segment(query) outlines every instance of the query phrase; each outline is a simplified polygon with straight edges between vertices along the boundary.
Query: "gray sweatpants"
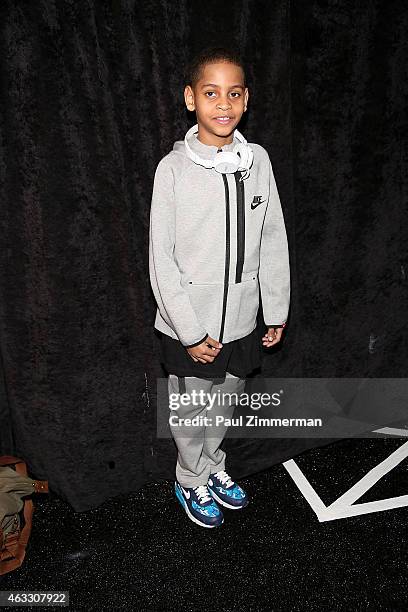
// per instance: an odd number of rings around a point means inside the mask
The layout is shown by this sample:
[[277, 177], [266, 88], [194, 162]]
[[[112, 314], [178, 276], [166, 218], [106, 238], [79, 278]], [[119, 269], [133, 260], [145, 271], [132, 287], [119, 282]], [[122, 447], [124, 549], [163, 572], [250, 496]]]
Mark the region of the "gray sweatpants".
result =
[[[175, 415], [180, 419], [192, 419], [196, 416], [199, 424], [192, 425], [169, 425], [178, 450], [176, 469], [176, 478], [183, 487], [191, 487], [206, 485], [210, 474], [225, 469], [226, 452], [219, 448], [229, 426], [222, 424], [215, 426], [217, 415], [232, 418], [236, 403], [235, 397], [239, 398], [245, 387], [245, 380], [235, 376], [228, 372], [223, 380], [219, 378], [214, 380], [195, 377], [179, 377], [173, 374], [169, 374], [168, 381], [168, 388], [169, 394], [188, 394], [189, 401], [184, 405], [180, 402], [178, 409], [171, 412], [171, 416]], [[203, 401], [194, 401], [193, 391], [202, 392]], [[211, 394], [215, 401], [210, 410], [206, 408], [210, 405], [207, 394]], [[203, 417], [211, 420], [211, 425], [205, 423]], [[235, 394], [230, 396], [225, 394]]]

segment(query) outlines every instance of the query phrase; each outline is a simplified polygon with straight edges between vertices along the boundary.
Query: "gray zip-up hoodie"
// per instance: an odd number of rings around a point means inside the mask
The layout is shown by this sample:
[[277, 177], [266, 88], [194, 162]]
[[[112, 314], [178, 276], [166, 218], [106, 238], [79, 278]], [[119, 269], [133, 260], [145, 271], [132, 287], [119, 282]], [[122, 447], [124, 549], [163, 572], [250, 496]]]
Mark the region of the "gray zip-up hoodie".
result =
[[[286, 323], [290, 299], [290, 271], [287, 238], [280, 200], [268, 152], [261, 145], [249, 143], [255, 155], [249, 173], [239, 171], [232, 174], [223, 174], [196, 164], [186, 154], [184, 140], [175, 141], [173, 148], [159, 163], [155, 172], [150, 215], [149, 250], [149, 269], [151, 286], [158, 306], [153, 327], [179, 341], [187, 348], [202, 343], [209, 335], [220, 342], [229, 342], [248, 335], [256, 326], [260, 287], [265, 325], [270, 326]], [[212, 159], [218, 151], [218, 146], [203, 144], [194, 133], [189, 140], [190, 148], [204, 159]], [[232, 151], [238, 140], [235, 135], [233, 142], [222, 147], [222, 151]]]

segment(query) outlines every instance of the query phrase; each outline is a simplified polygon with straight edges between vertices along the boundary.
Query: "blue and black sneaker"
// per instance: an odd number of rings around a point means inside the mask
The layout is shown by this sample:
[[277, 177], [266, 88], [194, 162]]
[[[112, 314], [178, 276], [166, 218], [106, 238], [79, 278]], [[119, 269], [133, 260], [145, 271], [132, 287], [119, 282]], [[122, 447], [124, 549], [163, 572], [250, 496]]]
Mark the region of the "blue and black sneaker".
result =
[[224, 521], [223, 513], [209, 493], [207, 485], [202, 485], [190, 488], [184, 487], [177, 481], [175, 483], [175, 492], [177, 497], [190, 519], [197, 524], [204, 527], [211, 528], [221, 525]]
[[216, 501], [225, 507], [231, 509], [241, 509], [248, 505], [249, 501], [247, 495], [243, 489], [231, 479], [231, 477], [224, 471], [219, 471], [213, 474], [210, 474], [208, 482], [208, 488], [211, 494]]

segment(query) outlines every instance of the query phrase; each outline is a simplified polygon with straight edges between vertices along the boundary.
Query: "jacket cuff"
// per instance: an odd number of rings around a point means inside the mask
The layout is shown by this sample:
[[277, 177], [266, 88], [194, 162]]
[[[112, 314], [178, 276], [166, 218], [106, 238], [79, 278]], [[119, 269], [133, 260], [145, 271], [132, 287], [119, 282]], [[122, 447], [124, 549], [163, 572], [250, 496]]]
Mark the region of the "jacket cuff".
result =
[[186, 348], [191, 348], [197, 346], [203, 342], [208, 338], [209, 334], [207, 333], [205, 336], [198, 341], [192, 344], [188, 345], [183, 345], [185, 349]]
[[266, 324], [266, 327], [271, 327], [278, 328], [285, 327], [286, 325], [286, 323], [282, 324], [277, 324], [279, 325], [273, 324]]

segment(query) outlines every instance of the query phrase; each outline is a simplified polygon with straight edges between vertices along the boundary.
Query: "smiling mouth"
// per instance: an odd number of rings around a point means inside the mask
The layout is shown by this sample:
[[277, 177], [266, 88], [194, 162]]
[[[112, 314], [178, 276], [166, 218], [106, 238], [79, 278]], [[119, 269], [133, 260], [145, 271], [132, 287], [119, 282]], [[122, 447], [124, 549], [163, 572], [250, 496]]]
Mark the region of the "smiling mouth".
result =
[[230, 123], [233, 119], [232, 117], [228, 116], [219, 116], [212, 119], [214, 120], [221, 124], [226, 124]]

